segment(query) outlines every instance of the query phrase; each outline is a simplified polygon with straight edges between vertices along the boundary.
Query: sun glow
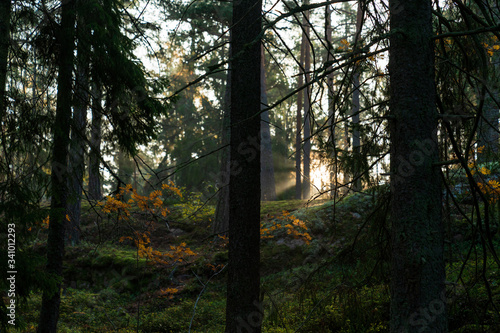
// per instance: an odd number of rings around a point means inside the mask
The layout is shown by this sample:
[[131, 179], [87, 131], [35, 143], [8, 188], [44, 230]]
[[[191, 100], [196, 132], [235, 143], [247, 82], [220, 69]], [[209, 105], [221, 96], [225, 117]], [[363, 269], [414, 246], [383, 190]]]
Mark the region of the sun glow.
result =
[[316, 195], [320, 192], [326, 192], [330, 187], [330, 173], [328, 165], [325, 164], [318, 160], [314, 160], [311, 166], [311, 182], [313, 186], [312, 191], [312, 195]]

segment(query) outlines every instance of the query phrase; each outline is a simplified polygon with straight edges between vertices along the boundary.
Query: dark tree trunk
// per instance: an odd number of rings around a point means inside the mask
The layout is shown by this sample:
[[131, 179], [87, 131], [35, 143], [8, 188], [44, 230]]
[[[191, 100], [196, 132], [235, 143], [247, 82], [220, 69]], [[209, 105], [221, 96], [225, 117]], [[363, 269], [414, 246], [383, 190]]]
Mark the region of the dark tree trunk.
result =
[[295, 150], [295, 164], [296, 174], [295, 195], [295, 199], [302, 199], [302, 170], [301, 166], [302, 160], [302, 119], [303, 97], [303, 91], [301, 88], [304, 84], [303, 71], [303, 66], [305, 54], [305, 45], [307, 41], [304, 34], [302, 36], [300, 56], [299, 65], [299, 74], [297, 84], [297, 89], [300, 89], [297, 94], [297, 104], [296, 127]]
[[[362, 165], [361, 161], [362, 157], [360, 153], [360, 145], [361, 147], [359, 127], [360, 117], [359, 113], [360, 109], [360, 66], [355, 65], [354, 69], [353, 78], [352, 112], [352, 146], [355, 162], [353, 176], [353, 182], [352, 187], [354, 191], [362, 191], [362, 186], [360, 176], [362, 171], [360, 165]], [[356, 19], [356, 24], [355, 45], [359, 44], [363, 20], [363, 10], [361, 2], [358, 2], [358, 5]]]
[[[331, 164], [330, 169], [330, 197], [333, 198], [335, 197], [337, 182], [337, 167], [336, 154], [335, 123], [334, 96], [334, 75], [332, 71], [327, 77], [328, 105], [328, 118], [329, 140], [328, 138], [329, 145], [332, 150], [330, 157]], [[325, 7], [325, 39], [327, 43], [327, 51], [326, 62], [329, 63], [333, 62], [332, 26], [331, 24], [332, 8], [330, 4]]]
[[[78, 46], [77, 63], [76, 91], [74, 99], [74, 108], [71, 135], [71, 141], [69, 159], [69, 171], [70, 169], [69, 181], [68, 214], [70, 218], [66, 234], [66, 243], [73, 245], [79, 244], [80, 240], [80, 227], [81, 203], [83, 188], [83, 180], [85, 168], [85, 155], [87, 111], [89, 96], [88, 92], [89, 88], [89, 57], [90, 49], [88, 43], [81, 41]], [[90, 34], [81, 15], [78, 15], [78, 29], [80, 34]]]
[[481, 154], [478, 154], [478, 162], [485, 162], [492, 161], [499, 150], [499, 107], [497, 102], [500, 102], [500, 85], [499, 81], [500, 67], [500, 56], [499, 52], [495, 52], [490, 58], [488, 87], [491, 93], [486, 95], [484, 104], [482, 117], [479, 123], [478, 130], [478, 147], [484, 146], [485, 148]]
[[6, 97], [5, 95], [6, 91], [7, 68], [8, 66], [8, 53], [10, 42], [10, 27], [11, 5], [11, 0], [0, 0], [0, 122], [2, 121], [5, 115], [6, 103], [5, 105]]
[[259, 268], [260, 262], [260, 137], [260, 87], [261, 45], [260, 41], [262, 4], [260, 0], [242, 0], [233, 2], [232, 50], [231, 83], [230, 181], [229, 186], [230, 207], [229, 212], [229, 249], [226, 318], [226, 332], [233, 333], [246, 331], [260, 333], [263, 314], [261, 309]]
[[389, 69], [390, 73], [390, 107], [393, 118], [391, 122], [391, 189], [392, 193], [391, 206], [392, 231], [391, 294], [391, 332], [447, 332], [447, 325], [445, 305], [445, 276], [443, 252], [443, 227], [441, 215], [442, 202], [439, 169], [433, 163], [438, 162], [437, 127], [437, 113], [435, 105], [434, 60], [432, 36], [431, 0], [409, 0], [402, 2], [398, 0], [390, 0], [391, 43]]
[[[312, 109], [311, 108], [311, 89], [309, 85], [310, 81], [311, 52], [310, 39], [310, 24], [309, 22], [310, 12], [306, 10], [304, 14], [303, 33], [306, 37], [304, 63], [304, 75], [306, 88], [304, 91], [304, 152], [303, 162], [304, 172], [303, 192], [302, 196], [305, 200], [310, 198], [311, 181], [310, 177], [311, 147], [311, 124], [310, 122]], [[305, 0], [304, 5], [309, 4], [309, 0]]]
[[101, 153], [100, 148], [101, 144], [102, 120], [102, 92], [100, 91], [101, 87], [96, 83], [94, 83], [92, 89], [92, 118], [90, 140], [89, 163], [88, 168], [89, 180], [88, 195], [91, 200], [102, 200], [102, 193], [100, 173], [100, 157]]
[[[60, 42], [58, 86], [56, 113], [55, 121], [53, 127], [53, 145], [51, 171], [51, 202], [50, 219], [47, 244], [47, 272], [58, 278], [62, 278], [62, 271], [64, 254], [65, 228], [66, 219], [68, 166], [67, 162], [68, 156], [69, 136], [71, 116], [72, 96], [72, 72], [74, 56], [74, 27], [75, 21], [74, 0], [61, 1], [62, 6], [60, 36]], [[38, 328], [37, 333], [56, 333], [59, 312], [61, 283], [59, 282], [54, 290], [44, 290]]]
[[[261, 196], [263, 201], [271, 201], [276, 200], [276, 194], [274, 172], [272, 148], [269, 111], [261, 112]], [[261, 110], [268, 108], [267, 88], [266, 84], [265, 67], [264, 47], [262, 47], [261, 64]]]

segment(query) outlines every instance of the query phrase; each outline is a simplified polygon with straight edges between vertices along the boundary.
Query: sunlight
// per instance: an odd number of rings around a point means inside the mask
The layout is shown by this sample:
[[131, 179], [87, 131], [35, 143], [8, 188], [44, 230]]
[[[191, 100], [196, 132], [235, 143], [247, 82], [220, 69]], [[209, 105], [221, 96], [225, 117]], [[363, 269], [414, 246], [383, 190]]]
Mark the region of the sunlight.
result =
[[329, 188], [330, 180], [329, 170], [328, 165], [324, 164], [319, 160], [313, 160], [311, 167], [311, 182], [313, 185], [312, 194], [314, 195], [319, 192], [324, 192]]

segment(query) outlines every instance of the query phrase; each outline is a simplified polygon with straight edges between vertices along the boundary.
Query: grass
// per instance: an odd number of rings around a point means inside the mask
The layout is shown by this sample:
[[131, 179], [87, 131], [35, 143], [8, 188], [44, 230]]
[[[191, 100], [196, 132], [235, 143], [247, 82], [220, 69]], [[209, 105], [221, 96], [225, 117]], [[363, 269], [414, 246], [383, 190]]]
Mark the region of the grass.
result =
[[[209, 238], [214, 207], [207, 206], [197, 211], [195, 203], [184, 203], [173, 206], [171, 220], [179, 232], [171, 233], [162, 221], [147, 220], [147, 216], [138, 214], [128, 222], [102, 219], [98, 225], [96, 214], [89, 212], [84, 216], [82, 245], [67, 248], [59, 328], [61, 332], [223, 332], [225, 313], [225, 270], [221, 268], [227, 263], [227, 252], [225, 240]], [[305, 222], [312, 239], [309, 245], [291, 237], [279, 230], [272, 231], [275, 237], [262, 240], [262, 253], [261, 281], [264, 298], [263, 332], [389, 332], [388, 241], [387, 208], [383, 201], [376, 202], [369, 196], [353, 195], [336, 204], [325, 201], [310, 205], [300, 200], [268, 202], [263, 203], [261, 213], [262, 223], [269, 226], [282, 218], [284, 210]], [[490, 256], [486, 260], [487, 273], [480, 273], [484, 263], [479, 245], [465, 238], [451, 243], [453, 249], [447, 268], [450, 328], [451, 332], [498, 332], [499, 317], [489, 299], [489, 294], [496, 305], [500, 303], [499, 268]], [[166, 264], [138, 256], [138, 250], [133, 241], [120, 239], [135, 230], [150, 230], [150, 242], [146, 246], [164, 253], [173, 253], [171, 246], [180, 246], [183, 241], [195, 254]], [[20, 332], [35, 332], [41, 301], [41, 294], [33, 294], [21, 314], [24, 325]], [[463, 257], [472, 249], [473, 256], [464, 265]], [[463, 228], [463, 221], [454, 221], [457, 227]], [[175, 224], [174, 218], [183, 223]], [[40, 243], [46, 235], [42, 233]], [[489, 288], [483, 282], [488, 280]]]

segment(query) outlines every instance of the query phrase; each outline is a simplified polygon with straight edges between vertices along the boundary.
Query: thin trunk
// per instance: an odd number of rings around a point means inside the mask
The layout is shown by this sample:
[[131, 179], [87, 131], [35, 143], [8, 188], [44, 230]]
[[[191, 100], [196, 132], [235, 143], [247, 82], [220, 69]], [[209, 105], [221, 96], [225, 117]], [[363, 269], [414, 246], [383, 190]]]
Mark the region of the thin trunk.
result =
[[89, 181], [88, 195], [90, 200], [102, 200], [102, 192], [100, 172], [100, 157], [101, 153], [100, 148], [101, 144], [102, 122], [102, 96], [101, 87], [94, 81], [92, 89], [92, 117], [90, 141], [89, 163], [88, 167]]
[[485, 162], [492, 161], [499, 150], [499, 113], [500, 93], [498, 74], [500, 74], [500, 56], [499, 52], [496, 52], [491, 56], [488, 73], [490, 77], [488, 83], [488, 87], [491, 93], [486, 96], [484, 104], [482, 118], [479, 123], [478, 132], [478, 147], [484, 146], [485, 148], [482, 153], [478, 155], [478, 162]]
[[[227, 234], [229, 227], [229, 187], [230, 165], [230, 148], [228, 146], [222, 150], [221, 157], [221, 164], [220, 175], [218, 175], [219, 189], [219, 193], [215, 215], [215, 219], [212, 228], [213, 234]], [[225, 92], [223, 106], [223, 116], [222, 137], [221, 144], [224, 146], [229, 145], [230, 139], [230, 133], [231, 89], [231, 64], [229, 64]], [[231, 45], [230, 43], [229, 52], [229, 58], [231, 58]]]
[[[263, 201], [271, 201], [276, 200], [276, 194], [274, 172], [272, 148], [270, 129], [270, 122], [269, 111], [261, 112], [261, 196]], [[262, 47], [261, 62], [261, 110], [268, 108], [268, 102], [266, 86], [265, 66], [264, 47]]]
[[[58, 86], [56, 116], [53, 128], [53, 144], [51, 174], [51, 200], [50, 219], [47, 244], [47, 272], [62, 280], [62, 273], [64, 253], [65, 227], [66, 220], [68, 164], [67, 165], [71, 115], [72, 97], [72, 72], [74, 57], [74, 27], [75, 21], [74, 0], [61, 1], [62, 8], [61, 19]], [[59, 281], [53, 290], [44, 290], [38, 328], [37, 333], [55, 333], [59, 316], [60, 294], [61, 283]]]
[[[311, 115], [311, 88], [309, 87], [310, 79], [311, 56], [310, 33], [310, 27], [309, 22], [310, 12], [306, 10], [304, 14], [305, 16], [303, 25], [304, 27], [304, 33], [306, 37], [304, 63], [304, 73], [306, 89], [304, 91], [304, 148], [303, 146], [304, 152], [303, 162], [304, 172], [303, 195], [304, 200], [310, 198], [311, 181], [310, 177], [311, 147], [311, 121], [310, 123]], [[305, 0], [303, 5], [308, 5], [310, 0]]]
[[[83, 180], [85, 169], [85, 146], [86, 136], [85, 132], [87, 120], [87, 110], [89, 98], [88, 89], [89, 91], [89, 57], [90, 49], [85, 42], [80, 41], [78, 46], [77, 63], [77, 72], [73, 119], [71, 133], [71, 141], [69, 159], [69, 168], [71, 171], [69, 177], [69, 186], [68, 213], [70, 220], [67, 225], [66, 242], [72, 245], [80, 244], [80, 227], [81, 203], [83, 188]], [[81, 14], [78, 18], [77, 29], [83, 34], [87, 33], [85, 23]]]
[[6, 106], [5, 102], [6, 98], [5, 94], [6, 92], [7, 70], [8, 64], [8, 53], [10, 42], [10, 27], [11, 5], [11, 0], [1, 0], [0, 3], [0, 125], [2, 121], [3, 122], [6, 110]]
[[390, 76], [390, 108], [393, 118], [390, 125], [391, 141], [391, 218], [392, 222], [391, 239], [392, 252], [391, 269], [391, 332], [447, 332], [445, 286], [444, 241], [442, 215], [442, 199], [440, 169], [432, 164], [439, 161], [437, 134], [437, 112], [435, 104], [434, 64], [432, 18], [432, 5], [430, 0], [406, 0], [402, 6], [399, 0], [390, 0], [391, 45], [389, 66]]
[[[352, 119], [351, 117], [353, 131], [352, 132], [352, 148], [355, 161], [353, 177], [353, 191], [362, 191], [362, 186], [360, 176], [362, 170], [360, 166], [362, 157], [360, 153], [360, 137], [359, 126], [360, 118], [359, 114], [360, 108], [360, 66], [355, 65], [353, 72], [353, 86], [352, 109]], [[358, 1], [356, 24], [356, 31], [354, 45], [357, 46], [360, 41], [363, 19], [363, 10], [361, 2]]]
[[[303, 90], [299, 90], [297, 94], [297, 104], [296, 127], [295, 154], [296, 183], [295, 190], [295, 199], [302, 199], [302, 183], [301, 179], [302, 147], [302, 119], [303, 97]], [[299, 74], [297, 84], [297, 88], [299, 89], [303, 86], [304, 82], [303, 73], [304, 72], [303, 68], [305, 53], [305, 45], [307, 41], [304, 34], [302, 36], [300, 56], [299, 65]]]
[[258, 0], [233, 1], [232, 50], [233, 54], [231, 69], [231, 124], [230, 145], [229, 222], [228, 270], [225, 332], [234, 333], [246, 331], [260, 333], [263, 316], [262, 305], [260, 297], [260, 140], [260, 88], [261, 46], [260, 39], [262, 2]]
[[[335, 146], [336, 142], [335, 137], [335, 121], [334, 98], [333, 83], [334, 85], [334, 75], [333, 72], [328, 74], [327, 78], [328, 100], [328, 111], [329, 145], [332, 150], [332, 154], [330, 156], [331, 163], [330, 170], [330, 194], [331, 198], [334, 198], [336, 189], [337, 182], [336, 178], [337, 172], [336, 147]], [[332, 27], [331, 23], [332, 9], [331, 5], [327, 5], [325, 8], [325, 37], [327, 44], [327, 51], [326, 62], [330, 64], [333, 60]]]

